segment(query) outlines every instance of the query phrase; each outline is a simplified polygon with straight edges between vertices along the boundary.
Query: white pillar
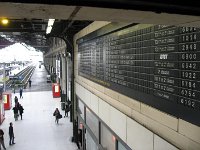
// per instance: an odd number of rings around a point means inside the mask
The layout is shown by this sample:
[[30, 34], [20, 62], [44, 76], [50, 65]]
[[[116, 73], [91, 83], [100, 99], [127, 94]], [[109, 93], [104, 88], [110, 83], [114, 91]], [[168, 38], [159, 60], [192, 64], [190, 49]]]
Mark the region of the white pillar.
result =
[[62, 84], [62, 88], [63, 94], [66, 94], [66, 65], [67, 67], [66, 62], [66, 56], [64, 55], [63, 57], [63, 54], [61, 58], [62, 60], [62, 82], [61, 80]]
[[69, 100], [69, 56], [66, 57], [66, 61], [67, 67], [66, 65], [67, 70], [67, 74], [66, 78], [67, 80], [67, 97]]
[[4, 87], [4, 91], [6, 91], [6, 76], [5, 67], [5, 63], [3, 66], [3, 75]]

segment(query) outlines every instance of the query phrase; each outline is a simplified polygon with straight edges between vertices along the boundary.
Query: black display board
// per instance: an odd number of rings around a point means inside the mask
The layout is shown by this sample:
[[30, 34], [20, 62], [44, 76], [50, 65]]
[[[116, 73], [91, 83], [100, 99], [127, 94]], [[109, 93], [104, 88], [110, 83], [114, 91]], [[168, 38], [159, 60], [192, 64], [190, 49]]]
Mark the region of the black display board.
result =
[[190, 27], [180, 27], [160, 25], [141, 25], [134, 25], [104, 34], [92, 37], [88, 35], [84, 39], [79, 39], [78, 45], [79, 61], [79, 75], [80, 75], [107, 87], [158, 109], [172, 115], [197, 125], [200, 125], [200, 55], [200, 33], [198, 28]]

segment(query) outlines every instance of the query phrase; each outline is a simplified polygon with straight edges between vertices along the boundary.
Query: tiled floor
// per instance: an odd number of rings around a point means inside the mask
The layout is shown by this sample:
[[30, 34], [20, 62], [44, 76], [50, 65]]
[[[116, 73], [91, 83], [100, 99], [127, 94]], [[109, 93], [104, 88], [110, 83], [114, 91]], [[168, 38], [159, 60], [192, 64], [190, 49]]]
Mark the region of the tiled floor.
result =
[[[60, 119], [59, 125], [55, 124], [55, 118], [53, 117], [53, 113], [56, 107], [58, 107], [64, 117], [64, 112], [60, 108], [60, 98], [53, 98], [51, 91], [45, 91], [43, 92], [24, 92], [24, 99], [19, 99], [19, 102], [23, 105], [24, 109], [23, 120], [14, 121], [13, 112], [12, 110], [8, 110], [5, 112], [6, 118], [3, 123], [0, 127], [4, 130], [4, 135], [5, 143], [7, 150], [76, 150], [77, 148], [75, 144], [71, 142], [72, 132], [72, 123], [70, 123], [69, 118], [64, 118]], [[15, 140], [16, 144], [9, 147], [9, 140], [8, 133], [9, 123], [13, 122], [15, 136]], [[18, 97], [18, 92], [17, 95]]]

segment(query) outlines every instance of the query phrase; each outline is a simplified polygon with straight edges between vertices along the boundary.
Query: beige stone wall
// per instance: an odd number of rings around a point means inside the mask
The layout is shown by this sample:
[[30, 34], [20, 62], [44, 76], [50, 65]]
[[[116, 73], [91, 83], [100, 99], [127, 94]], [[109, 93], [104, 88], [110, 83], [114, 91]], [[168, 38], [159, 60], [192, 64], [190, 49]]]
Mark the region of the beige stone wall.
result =
[[151, 107], [136, 100], [123, 95], [112, 90], [102, 86], [78, 75], [78, 48], [76, 44], [76, 40], [81, 37], [104, 26], [110, 22], [93, 22], [93, 23], [75, 35], [74, 39], [75, 55], [75, 69], [76, 93], [85, 103], [89, 107], [128, 145], [135, 150], [174, 150], [178, 148], [188, 150], [200, 150], [200, 127], [192, 124], [161, 111]]

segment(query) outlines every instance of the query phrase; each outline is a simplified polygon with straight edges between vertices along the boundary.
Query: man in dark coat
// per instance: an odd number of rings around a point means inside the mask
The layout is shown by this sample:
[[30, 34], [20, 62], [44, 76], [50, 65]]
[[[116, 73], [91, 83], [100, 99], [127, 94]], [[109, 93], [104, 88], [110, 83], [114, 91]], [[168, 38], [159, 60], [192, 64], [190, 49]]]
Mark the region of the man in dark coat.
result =
[[78, 129], [77, 142], [76, 143], [79, 150], [81, 145], [82, 148], [82, 130], [80, 129]]
[[18, 103], [18, 99], [16, 95], [14, 99], [15, 103], [16, 105]]
[[29, 87], [31, 87], [31, 84], [32, 82], [30, 78], [28, 82], [29, 82]]
[[13, 106], [13, 109], [15, 121], [19, 120], [18, 119], [19, 114], [18, 113], [18, 109], [17, 105], [18, 107], [17, 103], [14, 108]]
[[6, 150], [4, 142], [4, 133], [2, 129], [0, 129], [0, 150], [1, 150], [1, 144], [4, 149], [5, 150]]
[[20, 103], [19, 105], [19, 109], [18, 107], [21, 118], [22, 121], [22, 116], [24, 109], [22, 105]]
[[9, 128], [9, 136], [10, 138], [9, 145], [15, 144], [14, 141], [14, 136], [13, 125], [11, 121]]
[[68, 112], [70, 111], [71, 107], [71, 101], [68, 100], [65, 104], [65, 116], [63, 117], [68, 117]]
[[22, 86], [20, 89], [20, 98], [23, 98], [22, 94], [23, 92]]
[[67, 102], [65, 105], [65, 116], [63, 117], [68, 117], [69, 105]]

